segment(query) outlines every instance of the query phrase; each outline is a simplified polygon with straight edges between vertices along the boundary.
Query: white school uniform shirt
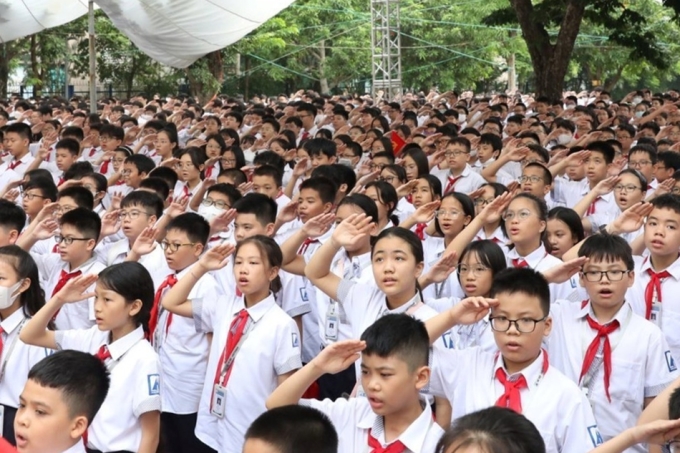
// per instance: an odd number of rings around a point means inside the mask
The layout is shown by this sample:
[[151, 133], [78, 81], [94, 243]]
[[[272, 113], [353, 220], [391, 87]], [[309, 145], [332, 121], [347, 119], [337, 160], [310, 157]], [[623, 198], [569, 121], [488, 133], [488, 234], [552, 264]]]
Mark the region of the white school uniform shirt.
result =
[[[450, 297], [464, 297], [464, 293], [460, 285], [457, 272], [453, 272], [448, 276], [446, 280], [440, 283], [433, 283], [422, 290], [423, 298], [427, 300], [432, 299], [436, 299]], [[423, 241], [424, 259], [424, 263], [423, 274], [428, 272], [439, 260], [443, 255], [445, 251], [445, 244], [444, 238], [438, 237], [432, 237], [426, 235]]]
[[278, 208], [277, 212], [279, 212], [287, 205], [291, 202], [291, 199], [281, 191], [274, 200], [277, 204], [277, 208]]
[[582, 199], [583, 195], [588, 193], [590, 190], [590, 185], [586, 177], [579, 181], [573, 181], [561, 178], [555, 178], [552, 187], [552, 196], [555, 202], [567, 207], [572, 208]]
[[483, 229], [479, 231], [475, 237], [474, 241], [485, 240], [490, 240], [497, 244], [501, 248], [505, 255], [507, 255], [509, 251], [509, 239], [505, 235], [502, 230], [502, 229], [499, 225], [492, 233], [491, 235], [487, 236]]
[[[672, 276], [661, 280], [661, 309], [660, 322], [657, 323], [670, 347], [671, 355], [676, 361], [680, 356], [680, 321], [680, 300], [677, 296], [680, 292], [680, 259], [677, 259], [666, 269]], [[635, 279], [632, 287], [627, 290], [626, 299], [630, 304], [634, 313], [645, 318], [646, 315], [645, 290], [651, 278], [647, 270], [652, 269], [649, 257], [645, 258], [635, 255]]]
[[[578, 453], [591, 451], [602, 441], [589, 403], [576, 384], [571, 381], [553, 366], [548, 366], [548, 370], [543, 375], [544, 351], [538, 358], [521, 372], [527, 381], [528, 387], [520, 390], [523, 413], [536, 427], [546, 443], [546, 453]], [[430, 390], [434, 395], [446, 397], [452, 404], [454, 415], [458, 417], [493, 406], [504, 393], [504, 387], [495, 377], [496, 369], [504, 367], [502, 357], [482, 350], [478, 346], [462, 350], [434, 348]]]
[[460, 177], [449, 191], [446, 193], [446, 188], [448, 184], [448, 178], [451, 176], [450, 169], [440, 169], [436, 168], [432, 169], [431, 174], [439, 178], [442, 184], [442, 190], [444, 194], [455, 191], [456, 192], [468, 194], [476, 190], [484, 184], [487, 183], [482, 176], [471, 169], [470, 165], [466, 164], [466, 166], [460, 175]]
[[[189, 202], [193, 196], [200, 188], [202, 184], [202, 180], [194, 189], [189, 189], [186, 183], [182, 181], [177, 181], [176, 185], [175, 185], [173, 193], [175, 198], [180, 197], [180, 198], [188, 194]], [[185, 190], [186, 187], [186, 192]]]
[[81, 438], [79, 438], [77, 442], [71, 447], [63, 452], [61, 453], [86, 453], [86, 451], [85, 447]]
[[[367, 398], [355, 398], [347, 399], [341, 398], [335, 401], [328, 399], [322, 401], [302, 399], [299, 404], [317, 409], [327, 415], [337, 430], [338, 438], [338, 453], [361, 453], [370, 451], [368, 444], [369, 433], [381, 443], [382, 447], [386, 446], [385, 437], [384, 419], [372, 411]], [[443, 429], [433, 420], [433, 414], [429, 404], [421, 398], [422, 413], [392, 442], [401, 441], [406, 448], [405, 453], [433, 453], [438, 442], [444, 433]]]
[[13, 158], [4, 163], [0, 167], [0, 174], [2, 174], [10, 170], [11, 170], [19, 176], [20, 180], [24, 175], [28, 168], [35, 158], [29, 153], [28, 153], [20, 159], [18, 164], [13, 168], [9, 168], [16, 160]]
[[[154, 288], [157, 289], [167, 276], [172, 272], [168, 267], [164, 252], [160, 246], [161, 245], [157, 243], [153, 251], [145, 255], [141, 256], [138, 262], [144, 266], [151, 276], [154, 284]], [[109, 266], [124, 262], [130, 250], [129, 240], [125, 238], [111, 244], [107, 250], [105, 266]]]
[[106, 399], [88, 429], [88, 448], [104, 451], [138, 451], [142, 437], [142, 430], [139, 418], [144, 413], [161, 410], [161, 396], [160, 365], [158, 357], [149, 342], [144, 339], [144, 332], [141, 326], [109, 345], [110, 331], [100, 331], [97, 326], [83, 330], [60, 330], [55, 333], [55, 339], [59, 350], [70, 349], [96, 354], [102, 345], [107, 345], [112, 358], [106, 361], [106, 365], [110, 372], [110, 387]]
[[[153, 345], [159, 356], [160, 361], [161, 381], [163, 385], [163, 391], [161, 395], [163, 412], [178, 414], [190, 414], [197, 413], [207, 366], [210, 345], [206, 332], [197, 332], [193, 319], [171, 314], [160, 306], [158, 320], [153, 341]], [[187, 299], [216, 300], [218, 296], [217, 284], [211, 274], [204, 274], [192, 288]], [[176, 274], [178, 281], [190, 272], [190, 267]]]
[[[490, 324], [488, 313], [487, 315], [475, 324], [467, 325], [459, 325], [455, 326], [441, 338], [448, 349], [465, 349], [473, 347], [480, 347], [487, 352], [496, 352], [498, 349]], [[463, 298], [453, 297], [425, 301], [428, 305], [440, 313], [447, 311], [462, 301]]]
[[3, 331], [2, 338], [4, 346], [2, 351], [0, 365], [0, 404], [7, 407], [18, 408], [20, 395], [25, 385], [29, 371], [38, 362], [52, 353], [50, 349], [24, 344], [19, 338], [20, 331], [29, 319], [24, 313], [24, 309], [22, 306], [0, 323]]
[[[317, 288], [316, 291], [316, 299], [318, 307], [319, 319], [319, 329], [322, 348], [335, 342], [354, 338], [352, 335], [352, 329], [346, 312], [344, 306], [336, 301], [332, 301], [330, 297]], [[369, 283], [374, 281], [370, 252], [350, 258], [345, 250], [341, 248], [332, 260], [330, 271], [342, 279], [353, 281], [359, 283]], [[335, 310], [338, 321], [337, 330], [337, 341], [330, 336], [331, 331], [327, 332], [328, 326], [328, 315], [332, 303]]]
[[[69, 264], [61, 259], [60, 254], [47, 254], [40, 256], [34, 256], [37, 265], [42, 279], [45, 281], [43, 288], [47, 301], [52, 297], [52, 293], [56, 286], [60, 278], [62, 270], [68, 273], [82, 271], [81, 275], [94, 274], [99, 274], [106, 266], [93, 257], [77, 268], [71, 269]], [[58, 313], [55, 319], [55, 324], [58, 330], [79, 329], [87, 329], [93, 326], [95, 321], [94, 306], [94, 297], [81, 301], [64, 304]], [[94, 282], [85, 292], [93, 292], [96, 284]]]
[[[3, 166], [0, 166], [0, 189], [4, 189], [6, 186], [12, 182], [18, 181], [22, 179], [22, 176], [17, 173], [13, 170], [6, 169], [2, 170]], [[17, 205], [21, 206], [18, 199], [17, 200]]]
[[[515, 248], [509, 251], [506, 255], [508, 267], [513, 267], [513, 259], [523, 259], [527, 262], [528, 267], [538, 272], [544, 272], [563, 263], [560, 259], [548, 253], [542, 245], [525, 257], [521, 257]], [[563, 283], [558, 284], [554, 283], [549, 284], [551, 296], [551, 301], [562, 299], [574, 301], [574, 302], [583, 300], [583, 293], [576, 276]]]
[[416, 211], [415, 207], [405, 198], [400, 198], [394, 211], [393, 214], [396, 215], [400, 223], [407, 219], [411, 215]]
[[196, 425], [195, 434], [203, 442], [220, 453], [241, 453], [246, 430], [255, 419], [266, 410], [265, 401], [278, 385], [278, 376], [286, 374], [301, 367], [300, 348], [300, 334], [296, 324], [276, 303], [272, 294], [267, 298], [247, 309], [250, 317], [247, 333], [233, 361], [230, 378], [226, 387], [225, 417], [219, 418], [211, 414], [210, 408], [217, 368], [226, 344], [229, 329], [233, 319], [240, 310], [246, 308], [243, 297], [222, 297], [218, 301], [198, 299], [191, 301], [196, 331], [213, 332], [213, 336]]
[[[581, 309], [581, 304], [561, 300], [551, 305], [552, 329], [548, 342], [548, 347], [551, 363], [575, 383], [588, 388], [588, 396], [602, 436], [605, 441], [634, 426], [643, 409], [645, 398], [657, 396], [679, 375], [671, 357], [669, 348], [658, 326], [633, 313], [629, 303], [624, 303], [613, 319], [619, 322], [620, 328], [610, 334], [612, 369], [609, 388], [611, 401], [607, 400], [604, 382], [604, 365], [600, 366], [591, 381], [587, 383], [579, 383], [586, 350], [596, 336], [596, 331], [590, 328], [586, 320], [587, 314], [596, 320], [590, 303]], [[629, 453], [648, 451], [641, 444], [624, 450]]]

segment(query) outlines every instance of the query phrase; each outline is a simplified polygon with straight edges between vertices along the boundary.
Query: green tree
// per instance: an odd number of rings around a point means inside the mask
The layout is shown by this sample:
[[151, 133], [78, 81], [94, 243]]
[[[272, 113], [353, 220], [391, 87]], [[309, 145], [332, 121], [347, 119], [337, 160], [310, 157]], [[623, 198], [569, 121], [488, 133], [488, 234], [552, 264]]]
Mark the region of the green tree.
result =
[[[510, 5], [494, 11], [485, 18], [484, 22], [492, 25], [519, 24], [530, 55], [535, 75], [535, 87], [537, 94], [555, 98], [561, 97], [565, 78], [582, 22], [586, 19], [590, 24], [602, 26], [607, 32], [609, 41], [631, 49], [633, 58], [646, 60], [659, 69], [669, 68], [668, 50], [656, 40], [655, 34], [648, 29], [653, 22], [638, 8], [638, 4], [644, 2], [621, 0], [545, 0], [537, 2], [530, 0], [509, 0]], [[660, 0], [670, 20], [677, 20], [680, 12], [680, 0]]]

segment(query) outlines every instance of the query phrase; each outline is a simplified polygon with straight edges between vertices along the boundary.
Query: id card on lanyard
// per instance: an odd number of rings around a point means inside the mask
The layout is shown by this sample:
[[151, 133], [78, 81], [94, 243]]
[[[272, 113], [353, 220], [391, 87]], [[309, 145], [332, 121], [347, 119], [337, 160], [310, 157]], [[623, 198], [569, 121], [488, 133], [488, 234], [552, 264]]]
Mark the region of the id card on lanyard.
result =
[[227, 346], [226, 342], [217, 367], [214, 382], [210, 410], [211, 414], [219, 418], [223, 418], [225, 414], [226, 404], [226, 386], [232, 370], [233, 363], [238, 352], [253, 328], [255, 323], [249, 317], [244, 332], [231, 354], [227, 358]]

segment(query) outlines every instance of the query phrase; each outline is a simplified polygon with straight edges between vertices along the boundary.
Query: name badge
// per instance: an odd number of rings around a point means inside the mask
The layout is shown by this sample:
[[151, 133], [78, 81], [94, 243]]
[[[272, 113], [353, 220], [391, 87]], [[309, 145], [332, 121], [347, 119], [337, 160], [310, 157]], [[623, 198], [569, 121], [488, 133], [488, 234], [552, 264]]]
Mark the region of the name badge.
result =
[[223, 418], [225, 413], [226, 397], [226, 389], [222, 386], [215, 383], [212, 398], [212, 403], [211, 414], [219, 418]]
[[661, 327], [662, 305], [660, 302], [656, 301], [651, 304], [653, 305], [652, 306], [650, 316], [650, 320], [658, 326]]
[[339, 317], [336, 310], [336, 304], [332, 301], [326, 313], [325, 328], [325, 337], [328, 341], [332, 341], [334, 342], [338, 340], [339, 322]]

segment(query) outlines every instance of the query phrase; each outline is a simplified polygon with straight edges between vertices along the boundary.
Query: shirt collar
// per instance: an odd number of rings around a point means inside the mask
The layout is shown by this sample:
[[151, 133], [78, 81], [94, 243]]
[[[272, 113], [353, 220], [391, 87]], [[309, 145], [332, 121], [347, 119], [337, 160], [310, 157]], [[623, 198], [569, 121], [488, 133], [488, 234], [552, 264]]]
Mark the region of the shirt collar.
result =
[[536, 387], [540, 381], [543, 375], [543, 365], [545, 360], [547, 360], [547, 356], [545, 356], [545, 352], [542, 349], [539, 356], [529, 365], [522, 370], [514, 374], [510, 374], [505, 367], [501, 354], [497, 355], [493, 373], [493, 379], [495, 379], [495, 374], [497, 369], [502, 368], [506, 373], [510, 381], [517, 380], [521, 374], [524, 377], [530, 390]]
[[386, 312], [384, 313], [395, 314], [401, 314], [407, 311], [413, 306], [417, 304], [422, 302], [420, 296], [420, 292], [417, 291], [415, 295], [408, 301], [402, 305], [392, 310], [386, 307], [388, 307], [387, 299], [385, 297], [385, 302]]
[[523, 258], [528, 264], [534, 270], [539, 263], [539, 262], [547, 256], [547, 253], [543, 245], [542, 245], [525, 257], [521, 257], [518, 253], [515, 248], [509, 251], [507, 256], [512, 259], [517, 258]]
[[133, 331], [121, 338], [108, 345], [108, 349], [111, 355], [112, 360], [117, 361], [135, 345], [135, 344], [144, 339], [144, 333], [143, 328], [140, 326]]
[[[668, 271], [675, 280], [680, 280], [680, 257], [677, 259], [665, 270]], [[643, 261], [640, 269], [641, 273], [647, 273], [647, 271], [651, 269], [653, 271], [657, 272], [652, 267], [651, 261], [651, 257], [647, 255]]]
[[[618, 321], [620, 326], [624, 325], [624, 322], [629, 314], [631, 310], [630, 304], [624, 301], [624, 302], [612, 320], [607, 323], [608, 324], [616, 320]], [[576, 319], [583, 319], [589, 314], [593, 320], [597, 321], [597, 319], [592, 308], [590, 301], [577, 312]]]
[[86, 453], [86, 448], [85, 450], [84, 445], [81, 439], [79, 439], [73, 446], [63, 452], [64, 453]]
[[484, 240], [486, 239], [491, 240], [496, 239], [502, 244], [506, 244], [507, 240], [500, 226], [498, 226], [488, 238], [483, 230], [481, 230], [476, 237], [477, 240]]
[[90, 269], [97, 261], [94, 257], [92, 257], [84, 263], [75, 269], [69, 270], [69, 264], [66, 262], [63, 263], [64, 267], [64, 270], [69, 273], [80, 271], [84, 274], [88, 273]]
[[7, 335], [11, 334], [26, 318], [22, 307], [18, 309], [8, 317], [1, 322], [0, 325], [4, 331]]
[[[245, 309], [248, 311], [249, 316], [254, 322], [258, 322], [266, 314], [268, 310], [272, 308], [276, 303], [275, 299], [271, 291], [268, 296], [263, 300], [253, 306]], [[234, 315], [236, 315], [239, 311], [245, 307], [245, 299], [241, 295], [242, 302], [241, 306], [235, 309]]]
[[468, 164], [466, 164], [466, 165], [462, 172], [458, 175], [454, 176], [451, 172], [449, 169], [448, 177], [452, 177], [457, 178], [467, 177], [472, 171], [471, 166]]
[[[421, 396], [420, 403], [423, 410], [419, 416], [411, 423], [405, 431], [401, 433], [395, 441], [401, 441], [409, 451], [418, 452], [423, 450], [423, 446], [425, 442], [427, 434], [433, 421], [433, 415], [430, 406], [425, 399]], [[371, 411], [358, 421], [357, 426], [362, 429], [371, 430], [371, 434], [383, 445], [386, 445], [385, 437], [384, 420], [383, 416], [378, 415]]]

